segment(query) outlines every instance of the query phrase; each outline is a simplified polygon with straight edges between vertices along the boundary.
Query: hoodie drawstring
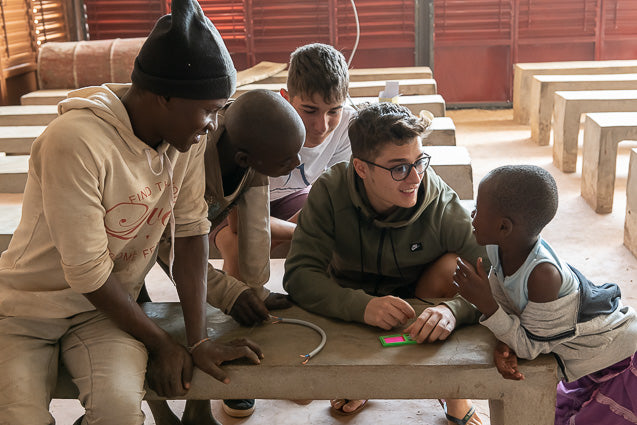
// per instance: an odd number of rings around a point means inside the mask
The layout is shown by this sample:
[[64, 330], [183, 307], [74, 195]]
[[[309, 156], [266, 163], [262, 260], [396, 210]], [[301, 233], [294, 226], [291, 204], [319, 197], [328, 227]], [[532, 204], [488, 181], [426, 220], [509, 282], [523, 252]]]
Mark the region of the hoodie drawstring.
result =
[[153, 168], [152, 165], [151, 149], [146, 148], [144, 151], [146, 155], [149, 167], [152, 173], [156, 176], [161, 176], [164, 171], [164, 163], [166, 166], [166, 170], [168, 174], [170, 182], [169, 193], [170, 217], [169, 221], [170, 231], [170, 239], [169, 270], [169, 277], [174, 284], [173, 272], [174, 256], [175, 225], [174, 207], [173, 186], [173, 169], [166, 150], [164, 150], [160, 155], [160, 170], [156, 172]]

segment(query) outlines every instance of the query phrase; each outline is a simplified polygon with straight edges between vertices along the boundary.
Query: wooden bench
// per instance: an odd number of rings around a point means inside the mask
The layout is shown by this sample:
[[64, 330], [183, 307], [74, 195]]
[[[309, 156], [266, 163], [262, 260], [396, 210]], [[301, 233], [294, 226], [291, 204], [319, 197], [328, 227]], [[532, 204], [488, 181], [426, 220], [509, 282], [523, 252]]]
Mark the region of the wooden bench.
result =
[[588, 113], [585, 120], [583, 150], [581, 189], [581, 195], [597, 213], [608, 213], [612, 212], [616, 171], [617, 147], [622, 140], [637, 140], [637, 112], [607, 112], [605, 113]]
[[553, 163], [562, 171], [568, 173], [575, 172], [578, 152], [578, 138], [581, 114], [592, 112], [624, 112], [637, 111], [637, 90], [601, 90], [597, 91], [559, 91], [555, 93], [554, 107], [553, 156]]
[[[421, 110], [426, 110], [431, 112], [436, 117], [444, 117], [446, 109], [445, 102], [441, 95], [435, 94], [437, 95], [425, 95], [403, 96], [398, 96], [398, 103], [408, 108], [414, 114], [418, 116]], [[378, 96], [375, 97], [353, 97], [352, 100], [356, 106], [365, 103], [378, 103]]]
[[[418, 67], [402, 67], [349, 69], [349, 76], [350, 82], [365, 81], [379, 81], [413, 79], [428, 79], [432, 78], [432, 73], [431, 68], [424, 66]], [[286, 83], [288, 70], [279, 72], [273, 76], [261, 80], [262, 83]]]
[[531, 138], [539, 145], [544, 146], [549, 144], [550, 138], [551, 121], [554, 103], [554, 92], [560, 91], [603, 90], [626, 90], [637, 89], [637, 74], [603, 74], [599, 75], [541, 75], [533, 77], [531, 90], [530, 111]]
[[0, 106], [0, 126], [7, 126], [48, 125], [51, 121], [57, 117], [57, 106], [53, 105], [17, 105], [15, 106]]
[[33, 142], [44, 130], [47, 126], [4, 126], [0, 128], [0, 152], [23, 155], [30, 153], [31, 146]]
[[627, 202], [624, 232], [624, 244], [636, 258], [637, 256], [637, 148], [633, 148], [630, 154], [628, 179], [626, 188]]
[[530, 97], [531, 83], [533, 76], [547, 74], [559, 75], [570, 74], [606, 74], [637, 73], [637, 60], [608, 60], [606, 61], [579, 61], [557, 62], [525, 63], [520, 63], [514, 64], [513, 101], [514, 120], [522, 124], [528, 124], [530, 117], [529, 103]]
[[[437, 93], [436, 81], [432, 79], [409, 79], [399, 81], [399, 91], [401, 95], [428, 95]], [[359, 82], [351, 82], [349, 85], [349, 94], [353, 97], [374, 96], [378, 97], [380, 91], [384, 90], [386, 81], [363, 81]], [[258, 89], [263, 89], [277, 92], [282, 88], [286, 88], [285, 83], [263, 83], [259, 82], [238, 87], [232, 97], [237, 97], [251, 90]]]
[[[339, 398], [362, 399], [419, 399], [454, 398], [489, 399], [491, 425], [553, 425], [556, 395], [557, 365], [552, 356], [543, 356], [533, 361], [520, 361], [520, 370], [526, 376], [524, 381], [505, 380], [498, 373], [492, 361], [492, 354], [496, 340], [486, 328], [476, 325], [458, 329], [444, 342], [383, 348], [377, 337], [392, 333], [356, 323], [348, 323], [319, 316], [295, 307], [275, 312], [283, 317], [307, 320], [319, 326], [326, 332], [327, 342], [323, 350], [303, 366], [299, 355], [307, 353], [318, 345], [320, 338], [316, 332], [304, 326], [283, 323], [247, 328], [240, 326], [216, 309], [208, 307], [208, 330], [213, 338], [224, 341], [240, 337], [248, 337], [260, 345], [265, 355], [260, 365], [232, 362], [223, 366], [232, 381], [226, 386], [199, 370], [195, 370], [191, 388], [185, 399], [219, 399], [238, 398], [283, 399], [324, 399]], [[143, 307], [149, 316], [181, 343], [185, 343], [181, 309], [178, 303], [146, 303]], [[60, 374], [53, 398], [76, 398], [78, 392], [65, 371]], [[418, 313], [426, 307], [424, 303], [416, 301], [412, 304]], [[146, 400], [160, 399], [151, 389], [145, 395]]]

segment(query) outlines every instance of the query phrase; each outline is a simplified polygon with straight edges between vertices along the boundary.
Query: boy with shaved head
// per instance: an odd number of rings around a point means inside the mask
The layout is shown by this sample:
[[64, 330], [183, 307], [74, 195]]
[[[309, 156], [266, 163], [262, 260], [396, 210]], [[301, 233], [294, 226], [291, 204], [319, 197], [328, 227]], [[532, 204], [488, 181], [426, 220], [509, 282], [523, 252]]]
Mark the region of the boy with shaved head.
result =
[[[246, 325], [267, 320], [270, 308], [287, 307], [288, 301], [280, 294], [272, 294], [263, 286], [269, 279], [270, 242], [268, 178], [287, 174], [299, 164], [299, 151], [305, 138], [303, 122], [290, 104], [278, 94], [265, 90], [253, 90], [228, 103], [219, 113], [217, 130], [209, 134], [205, 154], [205, 177], [206, 183], [205, 198], [208, 205], [208, 217], [212, 224], [211, 241], [220, 227], [227, 225], [237, 234], [240, 270], [243, 281], [208, 265], [208, 302], [231, 316], [241, 324]], [[209, 425], [219, 423], [212, 417], [209, 401], [188, 400], [181, 421], [185, 425]], [[164, 402], [148, 402], [158, 425], [175, 424], [179, 422]], [[167, 263], [169, 244], [166, 238], [160, 249], [160, 261]], [[254, 401], [226, 400], [224, 406], [251, 404], [247, 410], [253, 411]]]

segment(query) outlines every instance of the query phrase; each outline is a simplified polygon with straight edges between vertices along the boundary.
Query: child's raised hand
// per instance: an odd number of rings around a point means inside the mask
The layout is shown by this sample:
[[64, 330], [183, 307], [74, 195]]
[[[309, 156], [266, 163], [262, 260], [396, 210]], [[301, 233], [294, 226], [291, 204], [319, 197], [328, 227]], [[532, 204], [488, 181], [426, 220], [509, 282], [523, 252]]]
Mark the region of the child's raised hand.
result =
[[494, 359], [495, 365], [498, 371], [505, 379], [518, 380], [524, 380], [524, 375], [518, 370], [517, 357], [514, 351], [506, 344], [504, 342], [498, 341], [494, 351]]
[[497, 311], [498, 305], [492, 295], [487, 275], [482, 264], [482, 258], [478, 258], [475, 269], [471, 264], [465, 262], [458, 256], [456, 269], [453, 276], [454, 282], [458, 288], [460, 295], [475, 305], [481, 313], [488, 317]]

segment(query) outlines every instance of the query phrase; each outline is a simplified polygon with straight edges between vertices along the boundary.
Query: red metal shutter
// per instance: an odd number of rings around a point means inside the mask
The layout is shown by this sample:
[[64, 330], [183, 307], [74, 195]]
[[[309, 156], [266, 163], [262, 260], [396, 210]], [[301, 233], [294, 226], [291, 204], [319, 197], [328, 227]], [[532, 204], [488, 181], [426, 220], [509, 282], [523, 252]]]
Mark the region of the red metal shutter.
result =
[[220, 33], [232, 57], [236, 68], [243, 69], [249, 66], [249, 54], [246, 19], [246, 10], [245, 5], [250, 0], [200, 0], [200, 4], [206, 16], [210, 18]]
[[151, 31], [157, 19], [166, 13], [166, 3], [162, 0], [84, 0], [90, 39], [96, 40], [117, 38], [144, 37]]
[[574, 60], [594, 60], [598, 17], [597, 0], [561, 0], [557, 2], [553, 0], [519, 0], [518, 37], [516, 47], [517, 51], [512, 63], [521, 62], [563, 61]]
[[633, 59], [637, 58], [637, 1], [633, 0], [604, 0], [603, 16], [602, 21], [602, 34], [605, 39], [601, 43], [601, 51], [599, 55], [599, 59]]
[[513, 35], [512, 17], [513, 13], [513, 0], [441, 0], [434, 3], [434, 75], [438, 84], [438, 90], [447, 102], [459, 103], [484, 102], [494, 102], [506, 100], [509, 95], [509, 81], [511, 77], [511, 39]]

